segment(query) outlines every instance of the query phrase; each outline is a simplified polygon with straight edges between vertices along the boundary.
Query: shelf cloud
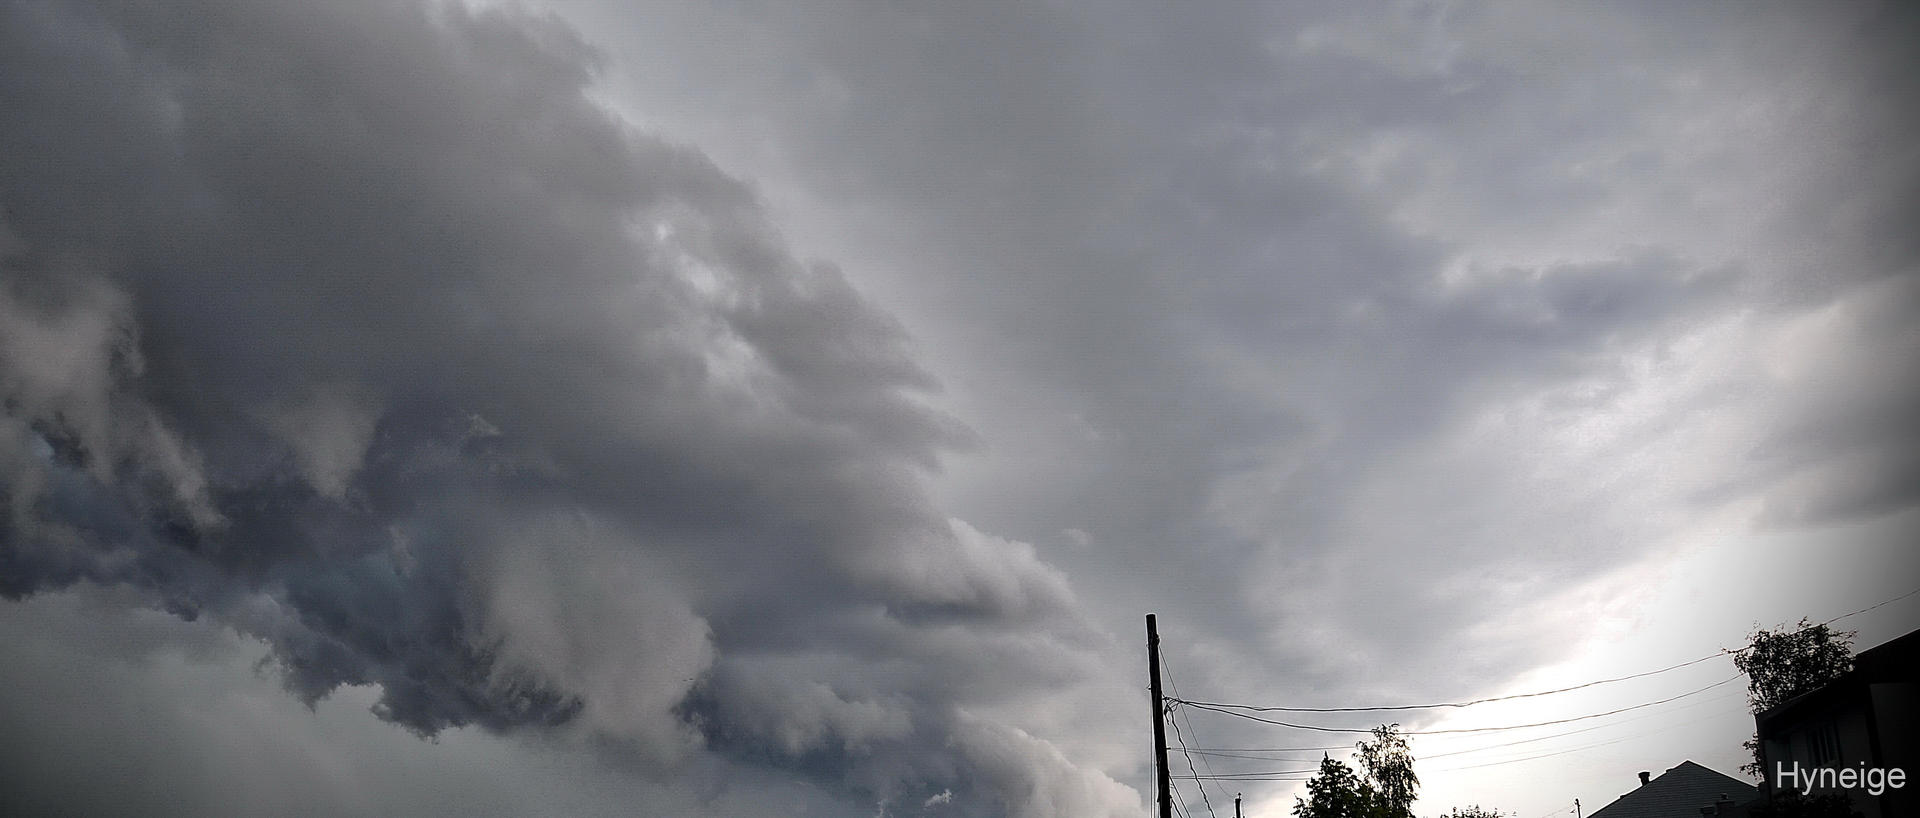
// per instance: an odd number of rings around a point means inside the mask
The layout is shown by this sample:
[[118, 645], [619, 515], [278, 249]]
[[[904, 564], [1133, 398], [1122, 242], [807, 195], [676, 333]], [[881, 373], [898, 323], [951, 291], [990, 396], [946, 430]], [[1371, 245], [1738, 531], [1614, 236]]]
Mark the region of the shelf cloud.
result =
[[[832, 264], [797, 258], [751, 188], [694, 149], [638, 130], [588, 96], [604, 59], [553, 16], [449, 4], [193, 3], [11, 4], [6, 12], [4, 291], [0, 293], [0, 451], [7, 504], [0, 581], [13, 600], [83, 582], [138, 589], [145, 604], [222, 623], [265, 643], [288, 691], [311, 704], [348, 685], [378, 689], [377, 715], [425, 737], [463, 726], [576, 737], [664, 775], [704, 752], [806, 771], [828, 787], [982, 814], [1043, 783], [1048, 791], [1019, 814], [1086, 815], [1137, 802], [1135, 794], [1012, 726], [971, 712], [968, 703], [1011, 699], [1037, 664], [1086, 650], [1093, 638], [1063, 577], [1024, 544], [983, 533], [938, 511], [922, 484], [942, 453], [971, 445], [970, 431], [923, 399], [935, 388], [898, 321], [860, 295]], [[891, 642], [886, 672], [865, 671], [874, 636]], [[968, 653], [998, 660], [953, 679]]]

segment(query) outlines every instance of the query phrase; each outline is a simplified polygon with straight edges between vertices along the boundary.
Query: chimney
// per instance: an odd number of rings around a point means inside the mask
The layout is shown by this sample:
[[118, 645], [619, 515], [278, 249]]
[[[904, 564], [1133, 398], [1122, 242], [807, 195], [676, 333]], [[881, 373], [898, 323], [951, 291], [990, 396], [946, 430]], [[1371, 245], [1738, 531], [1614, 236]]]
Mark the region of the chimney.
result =
[[1650, 783], [1650, 772], [1646, 771], [1642, 771], [1638, 773], [1639, 777], [1640, 783], [1643, 786]]

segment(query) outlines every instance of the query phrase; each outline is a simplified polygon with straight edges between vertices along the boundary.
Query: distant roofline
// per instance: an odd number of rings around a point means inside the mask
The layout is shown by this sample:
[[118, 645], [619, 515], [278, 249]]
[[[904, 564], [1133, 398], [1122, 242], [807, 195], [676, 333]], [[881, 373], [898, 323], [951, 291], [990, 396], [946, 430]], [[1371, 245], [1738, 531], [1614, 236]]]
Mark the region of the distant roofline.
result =
[[1618, 797], [1589, 815], [1588, 818], [1603, 818], [1612, 809], [1612, 814], [1624, 816], [1642, 814], [1651, 806], [1656, 806], [1673, 797], [1669, 794], [1657, 794], [1650, 796], [1656, 800], [1647, 801], [1643, 794], [1675, 785], [1675, 780], [1666, 778], [1672, 773], [1690, 767], [1699, 772], [1690, 771], [1685, 775], [1698, 777], [1701, 772], [1723, 780], [1726, 791], [1721, 793], [1740, 805], [1751, 803], [1761, 795], [1759, 788], [1745, 781], [1688, 759], [1682, 761], [1667, 768], [1657, 776]]

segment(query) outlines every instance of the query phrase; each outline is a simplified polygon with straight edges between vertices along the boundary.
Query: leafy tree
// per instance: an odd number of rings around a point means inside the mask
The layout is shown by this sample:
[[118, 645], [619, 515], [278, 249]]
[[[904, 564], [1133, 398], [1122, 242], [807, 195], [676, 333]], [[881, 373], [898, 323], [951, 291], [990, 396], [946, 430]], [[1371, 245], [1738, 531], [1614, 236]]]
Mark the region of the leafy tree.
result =
[[1297, 798], [1293, 813], [1298, 818], [1375, 818], [1376, 794], [1371, 785], [1357, 776], [1345, 763], [1323, 756], [1318, 773], [1307, 782], [1308, 798], [1304, 800]]
[[1419, 782], [1413, 770], [1413, 759], [1405, 737], [1395, 723], [1373, 729], [1373, 740], [1360, 742], [1357, 746], [1361, 770], [1358, 774], [1344, 763], [1324, 756], [1317, 775], [1307, 782], [1308, 799], [1297, 799], [1293, 814], [1299, 818], [1413, 818], [1412, 805]]
[[1412, 804], [1415, 800], [1419, 781], [1413, 769], [1413, 759], [1405, 736], [1400, 733], [1398, 723], [1376, 727], [1373, 731], [1374, 740], [1370, 742], [1362, 741], [1357, 746], [1361, 765], [1380, 802], [1380, 814], [1386, 818], [1413, 818]]
[[[1734, 657], [1736, 667], [1749, 677], [1749, 708], [1756, 715], [1830, 682], [1853, 669], [1851, 641], [1855, 632], [1831, 630], [1827, 624], [1812, 624], [1803, 617], [1795, 630], [1756, 630], [1750, 637], [1748, 647]], [[1743, 744], [1752, 752], [1753, 762], [1742, 766], [1741, 770], [1756, 778], [1763, 775], [1760, 743], [1757, 735]]]
[[1498, 811], [1484, 808], [1476, 804], [1468, 807], [1456, 807], [1439, 818], [1508, 818], [1509, 814], [1503, 814]]
[[1820, 687], [1852, 669], [1851, 632], [1835, 632], [1826, 624], [1812, 624], [1803, 618], [1795, 630], [1773, 632], [1758, 630], [1751, 636], [1747, 650], [1735, 657], [1735, 665], [1749, 676], [1749, 701], [1755, 713], [1777, 706], [1792, 698]]

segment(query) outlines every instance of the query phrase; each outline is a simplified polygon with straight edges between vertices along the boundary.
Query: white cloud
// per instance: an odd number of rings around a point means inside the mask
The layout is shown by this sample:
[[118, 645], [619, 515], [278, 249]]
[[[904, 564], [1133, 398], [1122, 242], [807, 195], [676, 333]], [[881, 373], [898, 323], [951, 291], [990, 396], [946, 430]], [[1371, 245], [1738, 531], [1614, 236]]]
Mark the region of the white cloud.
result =
[[263, 420], [292, 450], [300, 473], [319, 494], [337, 501], [344, 498], [350, 481], [359, 469], [371, 442], [381, 411], [379, 399], [365, 389], [351, 383], [315, 385], [302, 395], [271, 404], [261, 411]]
[[716, 656], [709, 625], [689, 608], [672, 575], [637, 542], [626, 541], [592, 519], [555, 516], [517, 522], [500, 531], [485, 564], [485, 636], [500, 654], [493, 684], [510, 687], [532, 681], [580, 698], [584, 705], [574, 728], [594, 737], [634, 743], [650, 761], [672, 766], [702, 745], [700, 736], [674, 711], [686, 694], [707, 673]]

